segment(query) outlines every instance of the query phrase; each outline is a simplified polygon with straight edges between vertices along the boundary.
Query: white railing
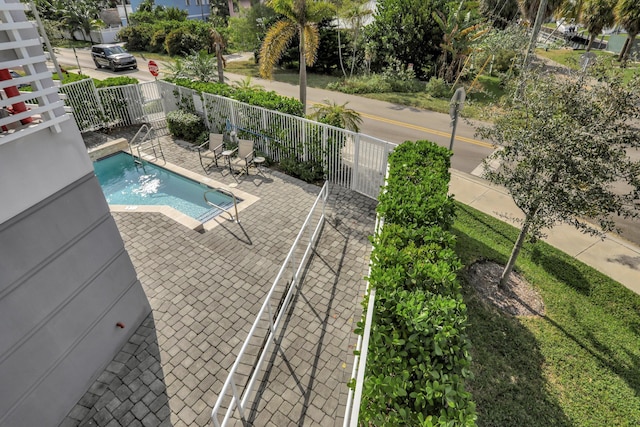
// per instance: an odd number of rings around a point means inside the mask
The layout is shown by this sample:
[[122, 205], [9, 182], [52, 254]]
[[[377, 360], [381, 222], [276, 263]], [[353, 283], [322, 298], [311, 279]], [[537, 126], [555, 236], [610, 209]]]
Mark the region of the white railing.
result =
[[[376, 289], [368, 286], [367, 293], [368, 291], [367, 309], [364, 320], [364, 329], [362, 335], [359, 336], [355, 351], [356, 355], [354, 359], [351, 378], [356, 380], [354, 389], [350, 388], [347, 399], [343, 427], [357, 427], [362, 396], [368, 351], [369, 341], [375, 305]], [[382, 229], [383, 221], [379, 216], [376, 220], [374, 238], [377, 238]], [[369, 266], [369, 278], [371, 270]]]
[[215, 427], [226, 426], [237, 408], [242, 420], [246, 420], [247, 407], [250, 402], [251, 395], [264, 362], [269, 354], [270, 347], [277, 343], [276, 339], [282, 321], [286, 314], [291, 299], [297, 288], [307, 260], [317, 240], [325, 218], [325, 209], [329, 193], [329, 184], [325, 182], [309, 213], [268, 293], [228, 375], [211, 413], [211, 419]]

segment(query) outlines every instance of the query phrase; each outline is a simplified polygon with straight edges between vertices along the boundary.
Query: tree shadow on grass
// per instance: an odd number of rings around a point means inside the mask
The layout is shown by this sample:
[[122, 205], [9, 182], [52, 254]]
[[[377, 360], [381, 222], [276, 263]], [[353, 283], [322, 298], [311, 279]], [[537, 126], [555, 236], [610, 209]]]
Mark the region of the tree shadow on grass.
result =
[[538, 245], [534, 245], [531, 251], [531, 260], [535, 263], [540, 266], [548, 273], [554, 277], [559, 281], [571, 287], [583, 295], [590, 296], [592, 289], [592, 285], [577, 268], [566, 261], [556, 256], [550, 256], [543, 251]]
[[[572, 426], [570, 421], [554, 397], [548, 393], [548, 381], [543, 372], [544, 358], [536, 340], [529, 330], [522, 325], [518, 319], [504, 314], [482, 302], [473, 289], [462, 276], [463, 294], [468, 310], [469, 323], [467, 332], [472, 344], [472, 371], [475, 378], [467, 382], [467, 386], [477, 406], [478, 426], [514, 427], [518, 426]], [[466, 248], [468, 257], [470, 250], [488, 257], [495, 255], [500, 260], [500, 253], [463, 233], [457, 232], [457, 246]]]

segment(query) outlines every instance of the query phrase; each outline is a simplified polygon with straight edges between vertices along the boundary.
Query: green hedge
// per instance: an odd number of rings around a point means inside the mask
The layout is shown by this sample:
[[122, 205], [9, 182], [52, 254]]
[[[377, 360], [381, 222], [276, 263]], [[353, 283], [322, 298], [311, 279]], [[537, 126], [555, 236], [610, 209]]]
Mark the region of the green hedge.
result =
[[301, 102], [294, 98], [282, 96], [273, 91], [266, 91], [258, 89], [237, 89], [228, 85], [219, 83], [194, 81], [187, 79], [166, 79], [177, 85], [196, 90], [200, 92], [223, 96], [253, 105], [288, 114], [303, 117], [303, 110]]
[[453, 200], [448, 196], [449, 170], [451, 152], [428, 141], [406, 142], [395, 149], [389, 159], [389, 178], [379, 199], [378, 212], [384, 219], [384, 227], [375, 239], [371, 259], [370, 286], [377, 289], [360, 413], [360, 425], [455, 426], [474, 426], [476, 417], [475, 406], [464, 386], [465, 379], [471, 376], [470, 367], [469, 342], [465, 333], [467, 314], [457, 277], [461, 264], [453, 250], [455, 239], [449, 230], [454, 218]]

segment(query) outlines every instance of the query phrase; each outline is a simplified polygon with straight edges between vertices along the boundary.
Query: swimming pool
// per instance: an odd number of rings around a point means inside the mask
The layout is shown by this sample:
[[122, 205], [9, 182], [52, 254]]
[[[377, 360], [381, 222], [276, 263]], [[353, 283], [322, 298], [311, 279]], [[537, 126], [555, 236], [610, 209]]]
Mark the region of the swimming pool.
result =
[[[201, 222], [205, 222], [220, 214], [221, 210], [210, 206], [204, 201], [203, 193], [211, 188], [156, 165], [146, 162], [143, 167], [134, 163], [133, 158], [127, 153], [121, 152], [94, 162], [94, 170], [108, 203], [114, 205], [124, 205], [135, 206], [139, 205], [164, 206], [169, 206]], [[207, 193], [207, 199], [213, 203], [226, 209], [233, 206], [233, 199], [229, 196], [216, 191]]]

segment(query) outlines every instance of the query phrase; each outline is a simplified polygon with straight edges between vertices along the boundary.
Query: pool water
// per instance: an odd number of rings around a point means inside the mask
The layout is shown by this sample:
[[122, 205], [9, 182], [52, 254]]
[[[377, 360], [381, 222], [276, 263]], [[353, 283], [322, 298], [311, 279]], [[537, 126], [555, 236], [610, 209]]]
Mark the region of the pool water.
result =
[[[169, 206], [203, 223], [221, 213], [222, 211], [207, 205], [203, 198], [204, 192], [212, 188], [172, 172], [156, 165], [145, 162], [143, 167], [135, 164], [131, 155], [121, 152], [94, 162], [94, 171], [99, 181], [108, 203], [116, 205], [164, 205]], [[217, 192], [211, 192], [206, 194], [208, 200], [217, 205], [226, 208], [233, 207], [233, 200], [230, 196]]]

